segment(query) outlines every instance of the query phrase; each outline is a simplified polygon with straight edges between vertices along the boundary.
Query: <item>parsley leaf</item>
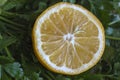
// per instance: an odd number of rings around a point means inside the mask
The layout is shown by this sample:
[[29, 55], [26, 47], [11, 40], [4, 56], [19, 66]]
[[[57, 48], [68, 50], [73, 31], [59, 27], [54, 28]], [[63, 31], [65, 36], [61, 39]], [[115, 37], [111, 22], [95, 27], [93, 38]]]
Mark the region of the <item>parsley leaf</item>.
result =
[[23, 76], [24, 72], [23, 74], [23, 69], [19, 67], [21, 67], [21, 66], [18, 62], [14, 62], [14, 63], [5, 64], [3, 67], [8, 74], [12, 77], [16, 77], [14, 78], [19, 79]]
[[[0, 80], [120, 80], [120, 30], [119, 26], [120, 22], [120, 0], [0, 0]], [[32, 46], [31, 36], [31, 32], [35, 21], [38, 15], [42, 13], [46, 8], [56, 3], [61, 1], [66, 2], [75, 3], [79, 5], [79, 4], [83, 6], [89, 10], [99, 18], [103, 25], [105, 29], [106, 41], [106, 46], [104, 54], [102, 58], [96, 66], [89, 70], [85, 72], [78, 75], [73, 76], [69, 76], [58, 74], [52, 73], [54, 72], [49, 71], [40, 64], [34, 54]]]

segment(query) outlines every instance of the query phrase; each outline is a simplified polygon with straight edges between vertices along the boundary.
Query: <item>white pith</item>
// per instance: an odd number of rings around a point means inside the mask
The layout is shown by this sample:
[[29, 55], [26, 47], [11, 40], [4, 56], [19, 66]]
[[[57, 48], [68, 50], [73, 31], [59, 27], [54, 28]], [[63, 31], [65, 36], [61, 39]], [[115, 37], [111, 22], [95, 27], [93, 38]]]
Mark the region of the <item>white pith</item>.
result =
[[[87, 13], [89, 12], [78, 7], [73, 5], [63, 4], [58, 6], [57, 6], [51, 9], [46, 13], [38, 20], [36, 29], [34, 30], [36, 31], [34, 35], [36, 35], [36, 39], [35, 39], [37, 42], [37, 47], [40, 54], [39, 55], [43, 56], [44, 61], [53, 68], [60, 71], [67, 73], [71, 73], [82, 72], [84, 70], [86, 70], [95, 63], [97, 62], [95, 61], [98, 61], [101, 56], [101, 55], [100, 53], [104, 45], [103, 46], [104, 41], [103, 43], [103, 38], [102, 31], [98, 24], [94, 19], [95, 18], [91, 17], [92, 16]], [[64, 7], [67, 7], [72, 8], [81, 12], [88, 17], [89, 20], [94, 23], [97, 27], [99, 32], [99, 36], [98, 37], [100, 42], [99, 45], [100, 43], [99, 47], [98, 51], [97, 51], [92, 59], [89, 63], [85, 64], [79, 68], [75, 69], [71, 69], [65, 66], [65, 65], [61, 67], [57, 66], [49, 60], [49, 56], [45, 54], [41, 46], [42, 43], [41, 40], [40, 28], [41, 24], [46, 20], [44, 19], [48, 19], [51, 14], [55, 12], [57, 12]], [[66, 39], [72, 37], [71, 42], [73, 45], [74, 43], [74, 35], [69, 33], [67, 35], [66, 33], [63, 37], [64, 40], [68, 40]]]
[[65, 41], [69, 41], [70, 43], [74, 44], [74, 35], [69, 33], [67, 35], [66, 33], [63, 37], [63, 38]]

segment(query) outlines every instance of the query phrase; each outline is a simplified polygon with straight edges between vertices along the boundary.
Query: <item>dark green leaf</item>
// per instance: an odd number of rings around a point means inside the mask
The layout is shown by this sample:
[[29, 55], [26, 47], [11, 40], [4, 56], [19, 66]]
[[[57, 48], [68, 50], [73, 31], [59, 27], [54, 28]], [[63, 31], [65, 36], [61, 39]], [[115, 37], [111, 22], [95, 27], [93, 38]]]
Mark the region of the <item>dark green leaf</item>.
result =
[[43, 2], [39, 2], [39, 9], [45, 9], [46, 8], [47, 4]]
[[112, 3], [114, 7], [114, 8], [116, 11], [116, 12], [120, 14], [120, 1], [118, 0], [113, 0], [113, 3]]
[[120, 75], [120, 62], [116, 62], [114, 65], [114, 74], [116, 75]]
[[28, 77], [24, 76], [23, 79], [24, 80], [30, 80]]
[[[1, 34], [6, 30], [5, 26], [5, 22], [4, 24], [1, 20], [0, 23], [0, 35], [3, 36]], [[0, 39], [1, 41], [1, 37]]]
[[[120, 72], [119, 68], [120, 60], [120, 43], [119, 39], [120, 35], [120, 20], [119, 22], [120, 16], [120, 0], [0, 0], [0, 65], [1, 67], [0, 72], [2, 71], [0, 80], [120, 80]], [[49, 71], [45, 68], [38, 62], [37, 58], [32, 55], [34, 55], [32, 45], [31, 37], [31, 33], [34, 23], [36, 19], [47, 7], [51, 6], [56, 3], [61, 1], [79, 4], [91, 11], [102, 23], [105, 28], [106, 40], [106, 46], [104, 54], [102, 58], [96, 66], [84, 73], [74, 76], [68, 76], [60, 74], [52, 73], [54, 72]], [[15, 59], [14, 60], [8, 57], [6, 57], [7, 47], [6, 49], [7, 46], [9, 50], [8, 55], [10, 51], [12, 53], [10, 56]], [[22, 57], [20, 56], [23, 55]]]
[[115, 49], [109, 46], [106, 46], [105, 49], [103, 56], [103, 59], [108, 62], [112, 61], [114, 58]]
[[0, 39], [2, 39], [2, 35], [0, 33]]
[[[41, 66], [37, 64], [35, 64], [32, 62], [27, 61], [28, 59], [26, 57], [22, 56], [22, 65], [25, 72], [25, 75], [29, 77], [30, 79], [32, 75], [33, 76], [34, 76], [33, 72], [34, 73], [38, 75], [39, 74], [34, 72], [41, 72]], [[31, 61], [32, 61], [32, 60], [31, 59]], [[32, 65], [32, 66], [31, 67], [31, 65]]]
[[[111, 2], [112, 1], [104, 0], [96, 0], [92, 1], [94, 0], [89, 0], [89, 1], [91, 5], [91, 10], [100, 20], [105, 28], [109, 27], [108, 26], [108, 22], [109, 23], [111, 19], [111, 15], [110, 15], [114, 9], [113, 10], [113, 6]], [[98, 3], [100, 4], [95, 4]], [[109, 5], [109, 6], [108, 7], [108, 5]]]
[[0, 64], [0, 80], [1, 80], [2, 74], [2, 66]]
[[4, 64], [11, 63], [14, 61], [10, 58], [5, 56], [0, 56], [0, 64]]
[[65, 77], [61, 75], [58, 75], [56, 78], [56, 80], [72, 80], [69, 78]]
[[1, 80], [11, 80], [13, 79], [4, 72], [2, 74]]
[[100, 74], [86, 74], [88, 75], [84, 75], [84, 80], [103, 80], [103, 76]]
[[83, 79], [77, 79], [80, 80], [85, 80]]
[[9, 37], [1, 39], [0, 40], [0, 50], [1, 50], [6, 47], [16, 42], [16, 38], [14, 37]]

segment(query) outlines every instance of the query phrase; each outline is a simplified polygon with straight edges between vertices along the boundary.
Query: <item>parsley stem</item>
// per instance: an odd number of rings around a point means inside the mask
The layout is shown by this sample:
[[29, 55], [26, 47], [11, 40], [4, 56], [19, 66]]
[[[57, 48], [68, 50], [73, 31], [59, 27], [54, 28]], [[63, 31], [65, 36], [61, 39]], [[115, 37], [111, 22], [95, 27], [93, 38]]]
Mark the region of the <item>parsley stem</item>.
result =
[[5, 49], [5, 50], [9, 58], [12, 58], [10, 59], [14, 60], [13, 57], [12, 57], [10, 52], [6, 46]]
[[2, 39], [2, 35], [0, 33], [0, 39]]
[[112, 22], [111, 22], [108, 24], [109, 26], [117, 23], [120, 22], [120, 19], [116, 20]]
[[2, 73], [2, 67], [0, 63], [0, 80], [2, 76], [1, 71]]
[[16, 16], [24, 16], [21, 14], [11, 12], [5, 11], [2, 10], [1, 15], [4, 16], [13, 16], [11, 17]]
[[52, 79], [55, 80], [57, 79], [50, 73], [51, 72], [45, 71], [47, 72], [49, 76], [51, 76]]
[[112, 79], [118, 79], [113, 75], [103, 75], [104, 77], [108, 77]]
[[48, 79], [46, 80], [52, 80], [48, 75], [44, 73], [43, 75]]
[[80, 3], [83, 4], [84, 4], [84, 0], [81, 0]]
[[88, 0], [90, 4], [91, 8], [91, 11], [95, 13], [96, 15], [95, 5], [94, 7], [93, 1], [89, 0]]
[[12, 21], [1, 16], [0, 15], [0, 20], [4, 21], [10, 24], [21, 27], [24, 27], [24, 25], [19, 24]]
[[107, 39], [116, 40], [120, 40], [120, 38], [118, 37], [106, 36]]

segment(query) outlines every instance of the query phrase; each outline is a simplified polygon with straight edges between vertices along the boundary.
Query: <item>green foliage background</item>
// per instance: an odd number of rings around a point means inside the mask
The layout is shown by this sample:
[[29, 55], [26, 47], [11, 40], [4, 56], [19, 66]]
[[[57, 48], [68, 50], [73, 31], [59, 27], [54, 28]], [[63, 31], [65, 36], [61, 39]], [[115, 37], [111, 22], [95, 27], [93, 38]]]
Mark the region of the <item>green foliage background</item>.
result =
[[[0, 0], [0, 80], [120, 80], [120, 0]], [[31, 38], [31, 33], [33, 26], [34, 22], [38, 15], [42, 12], [48, 7], [56, 3], [61, 1], [73, 3], [82, 5], [83, 6], [89, 10], [98, 17], [103, 24], [103, 25], [105, 29], [106, 39], [106, 46], [104, 54], [102, 58], [99, 62], [98, 64], [88, 71], [78, 75], [74, 76], [68, 76], [54, 73], [48, 70], [42, 66], [34, 55]]]

